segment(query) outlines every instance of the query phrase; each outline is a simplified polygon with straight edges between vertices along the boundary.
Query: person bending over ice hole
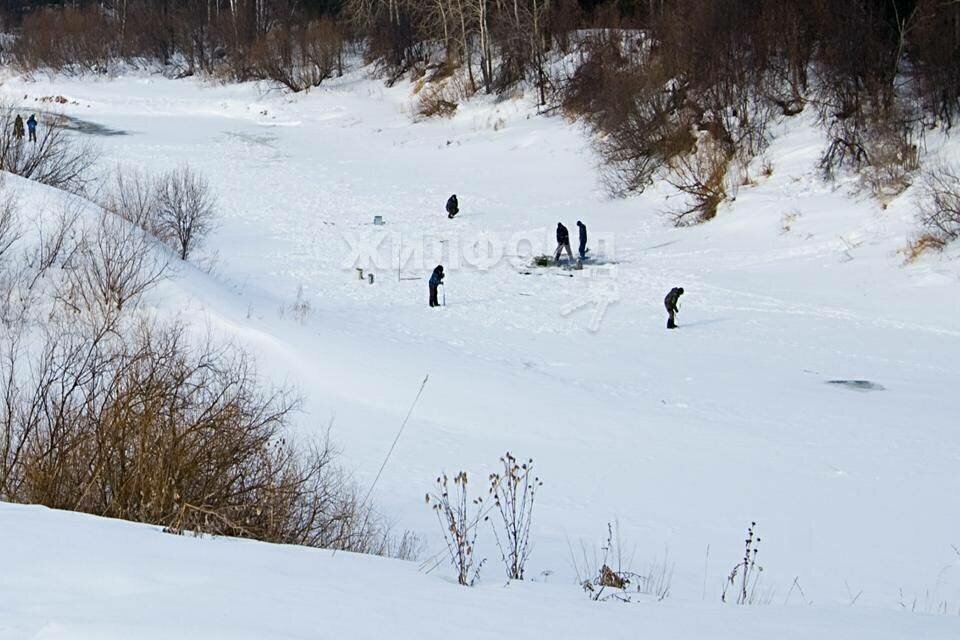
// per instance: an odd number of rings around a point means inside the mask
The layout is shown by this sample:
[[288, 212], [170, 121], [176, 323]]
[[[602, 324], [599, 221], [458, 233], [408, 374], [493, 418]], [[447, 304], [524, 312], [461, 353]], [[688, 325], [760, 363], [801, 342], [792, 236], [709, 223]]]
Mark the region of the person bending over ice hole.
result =
[[581, 221], [577, 221], [577, 225], [579, 229], [579, 248], [578, 250], [581, 261], [585, 259], [586, 254], [589, 250], [587, 248], [587, 228]]
[[563, 250], [566, 250], [570, 262], [573, 262], [573, 257], [570, 245], [568, 229], [561, 223], [558, 223], [556, 234], [556, 237], [558, 245], [555, 254], [555, 263], [559, 263], [561, 254]]
[[37, 125], [37, 121], [35, 115], [31, 114], [31, 115], [26, 122], [29, 134], [29, 140], [33, 142], [37, 141], [36, 133]]
[[675, 316], [679, 312], [678, 303], [680, 296], [684, 294], [684, 289], [681, 287], [677, 287], [672, 289], [667, 295], [664, 301], [668, 316], [667, 329], [676, 329]]
[[437, 294], [438, 286], [442, 285], [444, 276], [443, 265], [438, 265], [433, 271], [429, 281], [429, 307], [435, 307], [440, 306], [437, 299]]
[[456, 194], [451, 195], [446, 204], [446, 211], [448, 215], [448, 218], [452, 219], [458, 214], [459, 210], [458, 200]]

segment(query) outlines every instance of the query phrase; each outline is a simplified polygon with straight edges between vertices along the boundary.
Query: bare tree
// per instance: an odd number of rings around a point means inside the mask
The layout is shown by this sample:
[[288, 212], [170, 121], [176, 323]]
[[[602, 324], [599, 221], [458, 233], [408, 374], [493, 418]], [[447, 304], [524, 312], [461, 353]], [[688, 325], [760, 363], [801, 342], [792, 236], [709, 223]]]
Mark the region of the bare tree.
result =
[[683, 226], [705, 222], [716, 216], [718, 206], [727, 198], [726, 177], [731, 158], [731, 152], [726, 145], [708, 134], [701, 137], [694, 151], [676, 157], [670, 164], [671, 171], [666, 178], [667, 182], [683, 194], [686, 200], [683, 204], [668, 212], [676, 226]]
[[181, 259], [185, 261], [200, 244], [208, 232], [214, 227], [217, 203], [206, 179], [188, 166], [183, 166], [162, 176], [157, 184], [157, 199], [158, 203], [156, 225], [156, 232], [159, 238], [174, 247]]
[[922, 228], [942, 245], [960, 239], [960, 170], [953, 164], [941, 163], [923, 175], [919, 190], [919, 221]]

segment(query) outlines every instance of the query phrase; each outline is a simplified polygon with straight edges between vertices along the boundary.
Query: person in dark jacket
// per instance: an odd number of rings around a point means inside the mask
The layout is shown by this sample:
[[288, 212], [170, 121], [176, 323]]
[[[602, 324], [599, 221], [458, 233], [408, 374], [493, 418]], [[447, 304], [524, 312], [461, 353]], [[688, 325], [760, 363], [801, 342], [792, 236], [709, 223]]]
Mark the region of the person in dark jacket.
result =
[[446, 210], [448, 214], [448, 218], [452, 219], [458, 214], [459, 210], [458, 200], [456, 194], [451, 195], [446, 204]]
[[444, 273], [442, 265], [438, 265], [433, 271], [429, 281], [429, 307], [435, 307], [440, 306], [437, 297], [437, 288], [443, 283]]
[[559, 263], [561, 254], [564, 249], [567, 253], [571, 262], [573, 261], [573, 257], [569, 239], [569, 233], [567, 228], [562, 223], [558, 223], [556, 234], [556, 237], [558, 245], [555, 254], [555, 263]]
[[24, 136], [24, 122], [21, 115], [17, 114], [14, 123], [14, 131], [13, 129], [14, 136], [17, 140], [21, 140]]
[[37, 121], [35, 115], [31, 114], [26, 123], [29, 133], [29, 140], [35, 142], [37, 139], [36, 135]]
[[681, 287], [674, 287], [667, 295], [664, 301], [668, 316], [667, 328], [672, 329], [676, 328], [675, 317], [679, 311], [678, 304], [680, 296], [684, 294], [684, 289]]
[[577, 221], [577, 225], [579, 229], [579, 247], [578, 251], [581, 260], [585, 259], [587, 251], [587, 228], [581, 221]]

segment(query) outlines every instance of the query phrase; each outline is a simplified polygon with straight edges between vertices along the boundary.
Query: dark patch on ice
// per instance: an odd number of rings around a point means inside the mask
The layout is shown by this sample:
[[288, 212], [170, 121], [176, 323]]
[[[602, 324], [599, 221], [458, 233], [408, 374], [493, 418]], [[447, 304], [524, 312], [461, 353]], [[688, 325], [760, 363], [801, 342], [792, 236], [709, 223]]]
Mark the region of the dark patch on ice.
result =
[[101, 124], [62, 114], [48, 114], [47, 115], [52, 121], [52, 126], [68, 130], [87, 135], [102, 136], [115, 136], [128, 135], [127, 131], [112, 129]]
[[831, 380], [827, 381], [827, 384], [842, 386], [849, 389], [862, 392], [873, 391], [881, 391], [886, 388], [881, 385], [868, 380], [846, 380], [840, 379], [838, 380]]

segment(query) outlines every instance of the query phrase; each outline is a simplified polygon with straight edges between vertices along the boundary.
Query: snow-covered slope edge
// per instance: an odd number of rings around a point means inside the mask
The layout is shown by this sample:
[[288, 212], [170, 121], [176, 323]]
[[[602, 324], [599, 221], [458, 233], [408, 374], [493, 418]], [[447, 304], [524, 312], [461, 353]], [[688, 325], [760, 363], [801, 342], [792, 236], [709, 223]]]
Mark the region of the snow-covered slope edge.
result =
[[469, 590], [435, 576], [419, 574], [415, 564], [357, 555], [236, 540], [172, 536], [152, 527], [29, 506], [0, 504], [0, 638], [50, 640], [209, 639], [246, 639], [389, 638], [417, 640], [460, 638], [616, 638], [744, 640], [795, 639], [836, 640], [926, 638], [956, 638], [956, 619], [939, 616], [911, 615], [862, 607], [738, 607], [692, 602], [593, 603], [569, 585], [489, 582]]

